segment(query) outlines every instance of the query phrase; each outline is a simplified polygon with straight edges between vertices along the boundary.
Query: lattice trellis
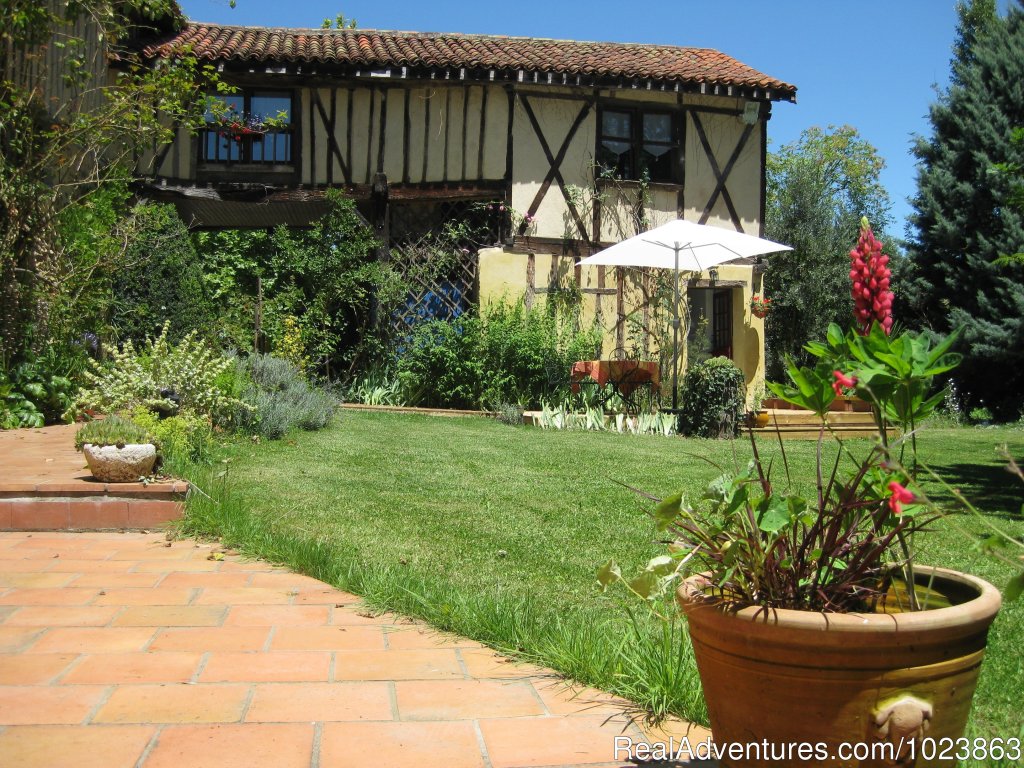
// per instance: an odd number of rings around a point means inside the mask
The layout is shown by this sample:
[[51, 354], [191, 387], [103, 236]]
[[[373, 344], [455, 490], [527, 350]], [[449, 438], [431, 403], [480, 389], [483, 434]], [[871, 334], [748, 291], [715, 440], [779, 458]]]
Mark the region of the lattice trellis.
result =
[[431, 319], [453, 319], [469, 311], [476, 301], [476, 295], [478, 260], [476, 251], [467, 249], [452, 253], [438, 254], [434, 249], [417, 247], [415, 243], [391, 247], [391, 262], [399, 268], [411, 286], [405, 306], [393, 312], [392, 321], [398, 331], [406, 331], [419, 322]]
[[[392, 314], [392, 321], [397, 331], [404, 332], [419, 322], [430, 319], [452, 319], [472, 310], [478, 298], [478, 248], [498, 242], [503, 224], [507, 227], [507, 216], [487, 209], [486, 201], [463, 201], [425, 203], [396, 207], [393, 216], [394, 231], [401, 233], [400, 238], [393, 239], [390, 250], [392, 264], [400, 270], [412, 287], [405, 305]], [[448, 222], [464, 222], [469, 225], [459, 238], [439, 233], [449, 232]]]

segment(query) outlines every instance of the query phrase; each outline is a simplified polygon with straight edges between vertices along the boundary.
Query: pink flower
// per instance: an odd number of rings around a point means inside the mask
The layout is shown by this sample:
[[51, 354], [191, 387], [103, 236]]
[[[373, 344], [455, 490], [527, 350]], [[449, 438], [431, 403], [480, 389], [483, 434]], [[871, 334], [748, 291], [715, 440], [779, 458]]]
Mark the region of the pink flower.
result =
[[857, 381], [856, 377], [845, 375], [841, 370], [834, 370], [833, 374], [836, 380], [833, 382], [832, 387], [838, 397], [843, 395], [842, 389], [846, 388], [847, 389], [852, 388], [856, 385]]
[[877, 320], [888, 335], [892, 325], [891, 314], [893, 295], [890, 289], [891, 273], [888, 267], [889, 256], [882, 254], [882, 244], [875, 238], [866, 218], [861, 223], [861, 233], [856, 247], [850, 251], [851, 265], [850, 276], [852, 283], [852, 295], [854, 302], [854, 315], [861, 334], [867, 336], [873, 322]]
[[889, 500], [889, 507], [893, 514], [897, 516], [901, 515], [903, 510], [902, 505], [912, 503], [916, 500], [913, 493], [897, 481], [892, 481], [887, 485], [891, 493]]

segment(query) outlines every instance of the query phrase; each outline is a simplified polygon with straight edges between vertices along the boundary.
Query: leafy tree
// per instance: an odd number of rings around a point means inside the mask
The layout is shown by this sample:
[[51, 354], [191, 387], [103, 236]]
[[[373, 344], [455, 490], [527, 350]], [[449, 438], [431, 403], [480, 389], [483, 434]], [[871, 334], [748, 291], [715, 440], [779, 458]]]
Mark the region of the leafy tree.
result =
[[772, 310], [765, 323], [769, 378], [780, 380], [785, 376], [784, 356], [788, 355], [802, 363], [808, 359], [802, 346], [810, 339], [823, 337], [830, 323], [847, 323], [852, 311], [849, 284], [849, 248], [858, 236], [862, 216], [867, 216], [875, 230], [883, 233], [890, 223], [890, 198], [878, 179], [885, 164], [875, 148], [850, 126], [824, 128], [814, 127], [805, 130], [798, 140], [768, 155], [765, 237], [793, 246], [793, 251], [770, 255], [764, 281], [765, 294], [771, 298]]
[[134, 207], [129, 218], [133, 225], [133, 233], [121, 264], [111, 277], [113, 295], [109, 321], [118, 341], [131, 340], [137, 344], [157, 335], [168, 322], [168, 338], [175, 344], [193, 330], [206, 337], [214, 326], [214, 315], [203, 278], [201, 265], [187, 228], [172, 205], [142, 203]]
[[975, 0], [958, 6], [960, 21], [950, 86], [931, 107], [932, 137], [919, 140], [913, 150], [919, 161], [918, 189], [910, 222], [917, 233], [910, 247], [911, 260], [908, 318], [940, 334], [962, 326], [963, 334], [957, 350], [965, 355], [956, 377], [967, 407], [984, 403], [999, 418], [1015, 418], [1021, 411], [1020, 393], [1024, 384], [1024, 265], [1000, 262], [1001, 256], [1014, 253], [1024, 241], [1024, 212], [1012, 205], [1013, 178], [995, 170], [999, 165], [1020, 165], [1024, 148], [1012, 140], [1015, 127], [1024, 124], [1024, 8], [1015, 2], [1004, 19], [995, 14], [991, 0]]
[[[308, 230], [279, 227], [271, 231], [228, 231], [196, 234], [195, 240], [204, 268], [204, 279], [224, 321], [219, 323], [223, 343], [243, 348], [278, 351], [297, 325], [304, 353], [316, 371], [331, 378], [346, 378], [370, 358], [382, 359], [388, 323], [373, 321], [377, 305], [388, 311], [406, 299], [408, 286], [394, 266], [376, 260], [373, 250], [378, 244], [353, 203], [336, 191], [328, 191], [329, 212]], [[261, 338], [253, 338], [258, 321]], [[376, 314], [386, 318], [386, 310]]]
[[[0, 0], [0, 16], [4, 21], [4, 33], [0, 37], [0, 223], [0, 369], [48, 345], [50, 308], [63, 301], [68, 269], [78, 276], [95, 271], [90, 262], [103, 254], [82, 249], [83, 240], [71, 238], [77, 246], [69, 253], [57, 225], [62, 211], [110, 183], [121, 181], [138, 153], [173, 139], [173, 125], [196, 126], [202, 121], [202, 110], [195, 107], [210, 85], [214, 71], [188, 56], [153, 64], [140, 61], [132, 42], [144, 30], [158, 23], [177, 23], [181, 18], [173, 0], [75, 0], [65, 3], [43, 3], [36, 0]], [[52, 82], [63, 82], [64, 94], [50, 92]], [[45, 62], [58, 59], [60, 71], [50, 71]], [[47, 49], [59, 49], [60, 55], [47, 58]]]

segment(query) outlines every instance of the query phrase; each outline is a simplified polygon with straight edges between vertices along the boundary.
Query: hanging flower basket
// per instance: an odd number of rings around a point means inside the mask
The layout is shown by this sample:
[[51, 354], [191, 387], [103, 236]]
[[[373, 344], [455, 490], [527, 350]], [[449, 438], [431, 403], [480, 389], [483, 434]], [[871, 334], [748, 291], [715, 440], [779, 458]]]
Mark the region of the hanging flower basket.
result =
[[771, 307], [771, 300], [758, 294], [754, 294], [751, 299], [750, 304], [751, 313], [757, 318], [764, 319], [770, 313]]

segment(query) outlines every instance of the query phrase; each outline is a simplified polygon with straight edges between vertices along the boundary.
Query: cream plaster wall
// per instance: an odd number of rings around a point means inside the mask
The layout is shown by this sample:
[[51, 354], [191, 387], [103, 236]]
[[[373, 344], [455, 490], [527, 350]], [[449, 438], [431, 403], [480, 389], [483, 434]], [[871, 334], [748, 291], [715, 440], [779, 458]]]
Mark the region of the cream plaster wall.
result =
[[[751, 296], [761, 291], [761, 277], [750, 265], [724, 265], [717, 267], [719, 282], [742, 282], [741, 286], [732, 287], [733, 360], [743, 372], [749, 393], [764, 380], [764, 321], [753, 316], [749, 308]], [[496, 302], [525, 300], [530, 255], [499, 248], [488, 248], [479, 253], [479, 279], [481, 304]], [[619, 345], [617, 330], [619, 319], [616, 295], [602, 295], [600, 299], [585, 290], [599, 288], [599, 268], [583, 266], [580, 270], [580, 288], [584, 289], [581, 321], [588, 327], [598, 321], [603, 331], [602, 355], [609, 356]], [[564, 284], [575, 281], [573, 258], [538, 252], [533, 255], [534, 268], [535, 306], [543, 303], [551, 286], [552, 262], [556, 264], [555, 273]], [[648, 287], [646, 295], [650, 296], [654, 276], [635, 270], [623, 270], [623, 309], [626, 327], [642, 324], [644, 313], [645, 283]], [[652, 308], [649, 312], [652, 335], [647, 339], [652, 359], [658, 360], [659, 334], [671, 343], [670, 314], [662, 313], [662, 325], [658, 324], [658, 312]], [[605, 268], [605, 288], [614, 289], [617, 285], [619, 269]], [[681, 303], [679, 316], [684, 319], [679, 338], [685, 339], [687, 333], [685, 304]], [[663, 382], [666, 387], [671, 380], [670, 366], [666, 361], [663, 365]], [[680, 377], [685, 369], [685, 344], [681, 344]], [[638, 341], [627, 334], [627, 351]], [[686, 274], [681, 284], [685, 299]]]

